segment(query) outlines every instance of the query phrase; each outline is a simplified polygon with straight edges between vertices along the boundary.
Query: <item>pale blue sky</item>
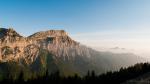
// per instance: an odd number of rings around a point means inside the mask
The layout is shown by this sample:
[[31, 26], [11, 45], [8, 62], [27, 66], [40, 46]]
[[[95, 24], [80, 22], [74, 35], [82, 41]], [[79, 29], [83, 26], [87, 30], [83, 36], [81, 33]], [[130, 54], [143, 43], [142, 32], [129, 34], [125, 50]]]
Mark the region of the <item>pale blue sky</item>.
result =
[[150, 18], [150, 1], [148, 0], [0, 0], [0, 26], [3, 27], [11, 27], [15, 28], [18, 32], [20, 32], [25, 35], [29, 35], [34, 32], [41, 30], [54, 29], [63, 29], [67, 31], [72, 34], [102, 31], [124, 29], [128, 29], [136, 27], [138, 25], [144, 25], [149, 26]]
[[[142, 49], [150, 49], [148, 46], [150, 41], [150, 0], [0, 0], [0, 27], [12, 27], [18, 32], [24, 35], [25, 36], [27, 36], [35, 32], [43, 30], [56, 29], [61, 29], [65, 30], [76, 40], [84, 44], [91, 46], [101, 47], [102, 46], [113, 47], [117, 46], [131, 48], [137, 48], [139, 44]], [[141, 45], [144, 44], [146, 45]]]

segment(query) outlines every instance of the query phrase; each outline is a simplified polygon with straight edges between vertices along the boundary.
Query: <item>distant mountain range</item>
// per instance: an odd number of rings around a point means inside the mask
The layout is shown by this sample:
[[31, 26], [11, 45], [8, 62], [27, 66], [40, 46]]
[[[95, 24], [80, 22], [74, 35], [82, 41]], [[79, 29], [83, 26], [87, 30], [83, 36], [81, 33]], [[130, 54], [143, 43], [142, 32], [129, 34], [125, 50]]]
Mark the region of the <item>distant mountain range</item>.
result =
[[145, 60], [144, 59], [131, 53], [127, 53], [117, 54], [109, 52], [100, 52], [93, 49], [87, 47], [71, 39], [68, 35], [64, 30], [51, 30], [38, 32], [30, 36], [26, 37], [24, 37], [19, 34], [13, 29], [0, 28], [0, 78], [3, 78], [12, 77], [16, 80], [19, 76], [17, 75], [21, 72], [25, 73], [24, 74], [24, 78], [26, 79], [30, 79], [32, 77], [36, 77], [37, 75], [41, 75], [45, 73], [46, 70], [48, 70], [49, 74], [60, 70], [60, 74], [66, 76], [73, 75], [76, 73], [81, 76], [85, 75], [87, 72], [93, 70], [98, 74], [104, 73], [108, 71], [112, 71], [120, 69], [122, 67], [126, 67], [134, 64], [139, 62], [143, 62]]

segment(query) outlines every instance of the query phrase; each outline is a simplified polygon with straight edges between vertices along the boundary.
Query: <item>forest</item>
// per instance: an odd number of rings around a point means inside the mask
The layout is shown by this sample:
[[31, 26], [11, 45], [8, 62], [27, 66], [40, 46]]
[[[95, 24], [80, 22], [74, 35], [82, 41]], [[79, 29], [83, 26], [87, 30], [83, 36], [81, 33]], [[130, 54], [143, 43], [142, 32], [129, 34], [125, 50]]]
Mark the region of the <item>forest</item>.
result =
[[103, 74], [97, 75], [96, 75], [94, 71], [88, 71], [86, 75], [87, 76], [81, 77], [77, 75], [79, 74], [76, 74], [73, 76], [64, 77], [66, 76], [60, 76], [59, 71], [58, 71], [54, 73], [51, 73], [50, 76], [47, 70], [43, 76], [41, 76], [37, 77], [33, 79], [28, 80], [24, 80], [23, 77], [23, 72], [19, 74], [19, 78], [17, 80], [13, 80], [13, 78], [5, 79], [1, 80], [1, 84], [7, 83], [7, 84], [11, 83], [12, 84], [31, 84], [35, 83], [48, 84], [90, 84], [88, 83], [93, 84], [119, 84], [126, 81], [137, 77], [146, 73], [150, 71], [150, 64], [148, 63], [139, 63], [132, 66], [131, 66], [127, 68], [122, 68], [118, 71], [112, 72], [111, 71]]

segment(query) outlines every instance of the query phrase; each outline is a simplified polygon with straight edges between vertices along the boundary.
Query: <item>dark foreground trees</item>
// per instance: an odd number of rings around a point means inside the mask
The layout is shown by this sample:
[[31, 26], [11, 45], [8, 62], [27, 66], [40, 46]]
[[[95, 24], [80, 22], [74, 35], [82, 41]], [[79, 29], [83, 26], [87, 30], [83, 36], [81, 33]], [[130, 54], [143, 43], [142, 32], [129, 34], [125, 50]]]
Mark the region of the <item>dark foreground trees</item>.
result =
[[20, 78], [16, 80], [10, 79], [5, 79], [1, 80], [1, 83], [9, 83], [14, 84], [12, 83], [19, 84], [32, 84], [36, 83], [40, 84], [38, 83], [45, 84], [90, 84], [88, 83], [93, 84], [119, 84], [126, 81], [127, 80], [134, 78], [135, 78], [150, 71], [150, 64], [148, 63], [140, 63], [138, 64], [137, 64], [133, 66], [131, 66], [127, 68], [122, 68], [118, 71], [112, 72], [108, 72], [104, 74], [98, 75], [96, 75], [94, 71], [91, 71], [87, 72], [87, 75], [83, 77], [81, 77], [76, 74], [73, 76], [66, 77], [62, 76], [60, 76], [59, 71], [56, 72], [49, 75], [48, 71], [46, 71], [45, 75], [36, 77], [36, 78], [28, 80], [25, 81], [23, 78], [23, 73], [20, 73], [19, 77]]

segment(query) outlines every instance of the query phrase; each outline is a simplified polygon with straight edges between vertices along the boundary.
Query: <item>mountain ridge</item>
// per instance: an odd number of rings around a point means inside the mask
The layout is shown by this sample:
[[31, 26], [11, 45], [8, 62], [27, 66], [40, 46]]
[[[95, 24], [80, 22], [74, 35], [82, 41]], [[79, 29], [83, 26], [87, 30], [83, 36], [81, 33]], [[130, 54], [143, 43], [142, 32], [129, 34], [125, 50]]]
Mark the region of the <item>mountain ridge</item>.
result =
[[[51, 43], [55, 45], [57, 45], [59, 43], [63, 44], [64, 46], [77, 45], [77, 42], [76, 42], [70, 38], [64, 30], [50, 30], [46, 31], [38, 32], [27, 37], [24, 37], [18, 34], [15, 30], [11, 29], [6, 29], [2, 28], [0, 33], [2, 35], [3, 33], [3, 37], [1, 37], [1, 40], [0, 38], [2, 53], [0, 55], [2, 55], [1, 59], [3, 59], [3, 58], [7, 49], [9, 51], [11, 50], [11, 53], [9, 54], [14, 54], [17, 51], [14, 51], [12, 53], [12, 50], [7, 47], [10, 47], [15, 49], [19, 49], [21, 46], [21, 49], [20, 50], [16, 50], [18, 51], [21, 51], [22, 55], [25, 51], [23, 49], [24, 48], [28, 45], [28, 47], [36, 48], [37, 49], [36, 52], [38, 52], [38, 48], [40, 48], [49, 49], [45, 47], [48, 46], [49, 43]], [[51, 47], [53, 47], [52, 45]], [[19, 55], [18, 57], [20, 57]]]
[[63, 30], [51, 30], [39, 32], [33, 34], [27, 37], [24, 37], [20, 35], [12, 29], [0, 29], [0, 35], [2, 35], [0, 39], [0, 73], [2, 73], [4, 77], [7, 76], [5, 73], [8, 73], [16, 76], [16, 79], [18, 77], [17, 73], [23, 71], [25, 78], [29, 79], [36, 74], [40, 75], [44, 74], [47, 69], [49, 73], [57, 72], [55, 71], [59, 70], [61, 74], [62, 75], [69, 76], [71, 75], [78, 74], [81, 76], [85, 75], [88, 71], [90, 71], [94, 70], [97, 74], [101, 74], [110, 71], [118, 70], [122, 67], [126, 67], [135, 64], [135, 63], [143, 61], [141, 58], [133, 54], [117, 54], [109, 52], [100, 52], [79, 43], [70, 38], [68, 34]]

